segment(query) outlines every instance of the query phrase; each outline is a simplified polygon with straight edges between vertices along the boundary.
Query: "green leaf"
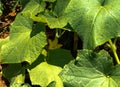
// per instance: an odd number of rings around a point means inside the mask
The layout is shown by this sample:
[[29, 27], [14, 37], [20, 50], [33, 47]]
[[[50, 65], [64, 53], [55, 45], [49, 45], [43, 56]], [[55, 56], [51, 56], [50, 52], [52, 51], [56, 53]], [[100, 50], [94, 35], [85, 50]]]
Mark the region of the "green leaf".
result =
[[32, 87], [28, 84], [12, 84], [14, 85], [10, 85], [10, 87]]
[[68, 5], [65, 10], [64, 15], [65, 16], [68, 18], [70, 24], [73, 28], [79, 35], [82, 39], [83, 40], [83, 44], [84, 48], [93, 49], [97, 46], [102, 44], [109, 40], [109, 39], [114, 38], [120, 36], [120, 10], [119, 6], [120, 4], [120, 0], [70, 0], [69, 4]]
[[[63, 13], [65, 9], [66, 8], [69, 1], [70, 0], [64, 0], [60, 1], [62, 0], [58, 0], [52, 4], [50, 8], [51, 9], [50, 12], [47, 8], [44, 13], [39, 14], [38, 16], [32, 15], [31, 14], [31, 18], [35, 21], [40, 22], [47, 23], [48, 25], [51, 29], [56, 28], [62, 28], [67, 25], [68, 19], [67, 21], [68, 18], [67, 17], [63, 15]], [[49, 0], [45, 0], [43, 1], [47, 1]], [[50, 3], [50, 0], [49, 1]]]
[[63, 67], [65, 64], [69, 63], [70, 60], [74, 59], [72, 56], [70, 51], [62, 49], [56, 49], [54, 50], [50, 50], [48, 51], [47, 62], [50, 64]]
[[34, 68], [41, 63], [45, 61], [45, 56], [42, 54], [40, 54], [38, 58], [31, 64], [29, 64], [28, 63], [27, 68], [31, 69]]
[[107, 52], [103, 50], [104, 51], [100, 51], [100, 53], [97, 53], [99, 54], [93, 52], [89, 50], [85, 50], [81, 51], [78, 51], [76, 62], [77, 62], [76, 65], [76, 66], [80, 66], [84, 67], [82, 66], [90, 68], [95, 68], [100, 71], [107, 75], [108, 75], [112, 68], [113, 68], [113, 64], [112, 61], [113, 63], [112, 59]]
[[78, 51], [78, 55], [76, 60], [71, 61], [70, 63], [66, 65], [59, 75], [63, 81], [65, 87], [120, 87], [120, 65], [118, 66], [113, 66], [112, 62], [112, 58], [109, 56], [107, 52], [103, 51], [102, 51], [99, 53], [98, 54], [91, 51], [85, 50], [81, 51]]
[[46, 21], [48, 25], [51, 29], [58, 28], [62, 28], [67, 25], [67, 18], [63, 17], [65, 16], [56, 17], [52, 14], [51, 16], [51, 13], [47, 12], [49, 13], [45, 13], [44, 17], [45, 17], [47, 21]]
[[28, 70], [32, 84], [35, 85], [39, 85], [43, 87], [47, 87], [51, 82], [55, 81], [56, 82], [56, 86], [54, 87], [63, 87], [62, 81], [58, 75], [62, 69], [62, 68], [52, 65], [49, 64], [45, 62], [43, 62], [41, 63], [34, 68], [30, 69], [28, 69]]
[[118, 66], [114, 67], [112, 74], [111, 72], [111, 76], [115, 81], [116, 82], [119, 84], [120, 87], [120, 79], [119, 81], [120, 77], [120, 65], [116, 65]]
[[29, 1], [32, 1], [30, 0], [20, 0], [21, 4], [22, 4], [22, 8], [23, 8], [27, 5]]
[[31, 17], [34, 21], [41, 22], [49, 24], [48, 25], [51, 29], [56, 28], [63, 28], [66, 24], [67, 26], [67, 18], [63, 16], [57, 17], [51, 12], [44, 12], [44, 14], [40, 14], [37, 16], [31, 16]]
[[3, 45], [9, 42], [9, 35], [8, 37], [4, 39], [0, 39], [0, 50], [2, 46]]
[[30, 1], [25, 7], [22, 12], [23, 13], [28, 12], [34, 15], [35, 15], [40, 12], [44, 11], [46, 5], [45, 2], [40, 1], [42, 0], [30, 0]]
[[65, 11], [65, 9], [69, 3], [70, 0], [57, 0], [54, 7], [53, 8], [53, 12], [56, 17], [58, 17], [62, 16], [64, 11]]
[[0, 56], [1, 54], [2, 62], [3, 63], [19, 63], [25, 61], [29, 62], [30, 63], [34, 62], [37, 59], [41, 52], [43, 48], [46, 44], [45, 27], [45, 25], [41, 23], [33, 24], [33, 21], [29, 18], [29, 14], [20, 14], [22, 13], [18, 14], [15, 20], [11, 26], [10, 37], [10, 41], [6, 44], [2, 46]]
[[50, 83], [47, 87], [55, 87], [56, 83], [55, 81], [54, 81]]
[[0, 2], [0, 16], [1, 16], [3, 12], [2, 13], [3, 7], [3, 5], [1, 1]]
[[44, 0], [42, 1], [51, 2], [55, 2], [57, 0]]
[[16, 83], [20, 84], [24, 83], [25, 77], [25, 68], [21, 66], [23, 65], [20, 64], [12, 64], [10, 65], [6, 68], [2, 70], [2, 73], [5, 78], [9, 80], [7, 81], [9, 81], [11, 85], [14, 84], [18, 84]]

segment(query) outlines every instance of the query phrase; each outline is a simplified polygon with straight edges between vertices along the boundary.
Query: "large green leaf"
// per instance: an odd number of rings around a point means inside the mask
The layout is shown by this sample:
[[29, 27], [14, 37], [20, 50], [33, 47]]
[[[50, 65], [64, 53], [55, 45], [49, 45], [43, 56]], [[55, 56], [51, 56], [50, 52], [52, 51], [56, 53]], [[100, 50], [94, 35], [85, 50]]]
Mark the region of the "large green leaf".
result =
[[113, 38], [120, 36], [120, 9], [119, 4], [120, 6], [120, 0], [70, 0], [70, 1], [64, 13], [64, 17], [65, 15], [68, 19], [70, 24], [73, 28], [79, 35], [82, 38], [83, 42], [84, 48], [94, 49], [95, 47], [104, 43], [110, 39]]
[[0, 39], [0, 50], [2, 46], [2, 45], [7, 44], [5, 43], [9, 42], [9, 35], [8, 37], [4, 39]]
[[29, 18], [29, 14], [20, 14], [22, 13], [18, 14], [14, 22], [11, 26], [10, 37], [10, 41], [6, 44], [2, 46], [0, 56], [1, 54], [2, 62], [3, 63], [19, 63], [25, 61], [30, 62], [28, 63], [32, 63], [35, 60], [37, 59], [41, 52], [43, 47], [46, 45], [45, 27], [44, 24], [39, 23], [35, 24], [34, 25], [32, 19]]
[[112, 62], [112, 58], [104, 51], [102, 51], [98, 54], [91, 51], [85, 50], [81, 51], [78, 51], [78, 55], [76, 60], [71, 61], [70, 63], [66, 65], [60, 74], [59, 74], [62, 79], [64, 83], [64, 86], [67, 87], [120, 87], [120, 65], [118, 66], [113, 66]]
[[39, 85], [43, 87], [47, 87], [48, 85], [51, 86], [49, 84], [54, 81], [56, 82], [56, 86], [54, 87], [63, 87], [63, 85], [62, 81], [58, 75], [62, 69], [61, 67], [56, 67], [58, 66], [51, 65], [45, 62], [43, 62], [41, 63], [34, 68], [30, 69], [28, 69], [28, 70], [32, 84], [35, 85]]

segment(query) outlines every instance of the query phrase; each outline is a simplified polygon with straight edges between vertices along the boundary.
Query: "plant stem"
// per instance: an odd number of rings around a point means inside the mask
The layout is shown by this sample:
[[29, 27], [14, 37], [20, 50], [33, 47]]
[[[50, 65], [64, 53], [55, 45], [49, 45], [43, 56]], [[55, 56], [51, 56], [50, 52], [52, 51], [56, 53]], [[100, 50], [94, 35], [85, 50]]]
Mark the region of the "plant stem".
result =
[[114, 42], [113, 44], [111, 40], [109, 40], [109, 42], [111, 49], [113, 52], [115, 59], [118, 65], [119, 63], [120, 65], [120, 61], [116, 52], [116, 47]]
[[76, 51], [77, 51], [78, 43], [78, 36], [76, 32], [74, 32], [74, 45], [73, 50]]

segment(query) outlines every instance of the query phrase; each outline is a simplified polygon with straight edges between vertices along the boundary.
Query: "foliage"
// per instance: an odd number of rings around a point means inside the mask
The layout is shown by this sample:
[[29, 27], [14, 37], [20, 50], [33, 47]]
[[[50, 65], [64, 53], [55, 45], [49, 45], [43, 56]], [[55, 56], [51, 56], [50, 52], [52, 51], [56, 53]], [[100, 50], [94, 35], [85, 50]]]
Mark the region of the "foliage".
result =
[[[46, 44], [45, 33], [45, 29], [43, 28], [45, 28], [44, 24], [40, 23], [39, 23], [34, 26], [33, 25], [32, 26], [33, 22], [29, 17], [28, 14], [18, 14], [15, 21], [14, 22], [11, 27], [9, 42], [3, 46], [2, 45], [2, 50], [1, 55], [3, 59], [2, 58], [2, 62], [7, 63], [19, 63], [25, 61], [29, 61], [27, 62], [31, 63], [38, 57], [42, 50], [42, 49]], [[7, 56], [7, 61], [6, 59]], [[19, 46], [18, 44], [19, 42]], [[14, 58], [16, 59], [13, 59]]]
[[118, 66], [113, 66], [113, 62], [111, 57], [104, 51], [102, 51], [97, 54], [91, 51], [85, 50], [81, 51], [78, 51], [78, 55], [76, 60], [71, 61], [70, 63], [66, 65], [60, 74], [60, 76], [62, 79], [65, 85], [65, 87], [119, 87], [120, 85], [120, 80], [119, 82], [120, 74], [120, 68], [119, 64]]
[[12, 85], [10, 86], [12, 87], [32, 87], [28, 84], [14, 84]]
[[[45, 87], [49, 85], [49, 83], [51, 83], [53, 81], [57, 82], [56, 83], [56, 87], [63, 87], [63, 85], [62, 81], [58, 75], [62, 69], [62, 68], [45, 63], [47, 62], [43, 62], [34, 68], [30, 70], [28, 70], [30, 74], [30, 78], [32, 82], [32, 84], [42, 85], [40, 86]], [[40, 76], [39, 80], [37, 80], [39, 75], [39, 78]]]
[[[30, 87], [30, 85], [25, 82], [26, 76], [26, 72], [29, 76], [32, 85], [39, 85], [43, 87], [120, 87], [120, 65], [119, 67], [120, 62], [116, 52], [116, 42], [116, 38], [120, 36], [120, 19], [119, 14], [120, 16], [120, 10], [119, 6], [120, 2], [119, 0], [27, 0], [25, 3], [25, 0], [19, 0], [23, 5], [23, 10], [19, 13], [17, 15], [14, 21], [10, 26], [10, 34], [8, 38], [0, 40], [0, 47], [1, 53], [0, 51], [1, 64], [9, 64], [6, 68], [2, 70], [3, 76], [8, 79], [11, 87]], [[49, 30], [55, 29], [57, 34], [59, 34], [58, 30], [62, 32], [67, 31], [77, 33], [83, 42], [83, 50], [78, 50], [77, 56], [74, 60], [69, 50], [60, 48], [64, 45], [59, 43], [59, 38], [56, 34], [55, 36], [53, 41], [46, 36], [47, 28], [51, 29]], [[115, 57], [117, 64], [113, 65], [113, 60], [114, 58], [109, 55], [106, 51], [94, 52], [95, 47], [107, 43], [107, 46], [112, 50]], [[115, 41], [110, 41], [114, 37]], [[74, 46], [75, 45], [73, 41]]]
[[3, 8], [2, 5], [3, 7], [1, 0], [0, 3], [0, 15], [1, 17]]
[[[118, 0], [114, 1], [110, 0], [78, 0], [70, 0], [70, 1], [65, 10], [64, 15], [68, 17], [67, 18], [70, 24], [75, 31], [78, 32], [79, 36], [82, 38], [83, 42], [83, 47], [89, 49], [93, 49], [97, 46], [102, 44], [108, 41], [109, 39], [118, 37], [119, 35], [120, 37], [120, 30], [119, 32], [120, 25], [119, 27], [120, 22], [119, 13], [120, 8], [118, 8], [120, 3], [120, 1]], [[114, 5], [115, 4], [117, 5]], [[76, 16], [73, 16], [74, 15]]]

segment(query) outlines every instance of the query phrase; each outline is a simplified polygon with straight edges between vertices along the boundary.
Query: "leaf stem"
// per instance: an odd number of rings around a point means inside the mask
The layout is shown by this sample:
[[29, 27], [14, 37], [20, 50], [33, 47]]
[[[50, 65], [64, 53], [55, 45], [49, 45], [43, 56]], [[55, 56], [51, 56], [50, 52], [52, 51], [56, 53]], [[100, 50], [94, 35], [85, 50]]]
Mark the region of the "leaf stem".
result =
[[110, 40], [109, 39], [109, 44], [111, 49], [113, 52], [115, 59], [118, 65], [119, 63], [120, 65], [120, 61], [116, 52], [116, 47], [115, 43], [114, 43]]

